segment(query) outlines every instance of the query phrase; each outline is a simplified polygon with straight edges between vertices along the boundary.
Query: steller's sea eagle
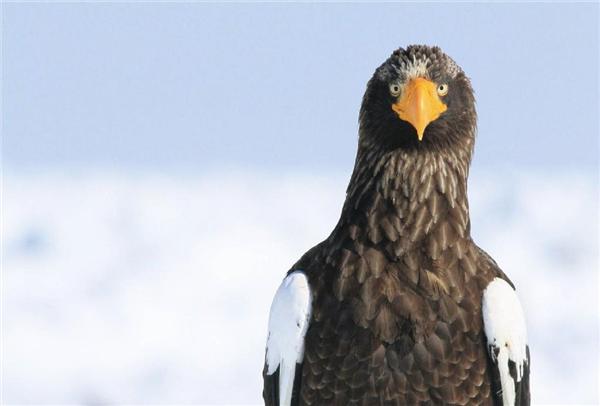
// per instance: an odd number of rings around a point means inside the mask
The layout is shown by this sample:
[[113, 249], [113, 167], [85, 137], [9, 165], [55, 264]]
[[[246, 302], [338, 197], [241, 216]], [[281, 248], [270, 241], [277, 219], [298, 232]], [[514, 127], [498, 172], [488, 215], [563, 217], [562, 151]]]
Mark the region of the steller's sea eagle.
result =
[[476, 116], [472, 86], [460, 67], [437, 47], [411, 46], [398, 49], [377, 69], [367, 86], [360, 111], [358, 152], [340, 220], [328, 238], [308, 251], [290, 270], [277, 291], [271, 307], [264, 370], [264, 399], [266, 405], [529, 405], [529, 353], [524, 316], [513, 285], [494, 260], [471, 240], [467, 193], [467, 179], [476, 131]]

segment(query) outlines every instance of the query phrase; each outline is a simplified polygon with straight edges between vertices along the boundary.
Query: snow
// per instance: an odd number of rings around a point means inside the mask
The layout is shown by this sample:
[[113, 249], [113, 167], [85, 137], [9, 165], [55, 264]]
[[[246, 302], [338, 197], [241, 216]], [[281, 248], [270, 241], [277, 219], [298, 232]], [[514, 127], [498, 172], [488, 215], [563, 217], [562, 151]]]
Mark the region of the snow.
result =
[[[337, 221], [349, 173], [272, 173], [253, 171], [218, 171], [190, 174], [137, 171], [5, 171], [3, 190], [2, 338], [3, 396], [4, 403], [113, 403], [260, 404], [264, 353], [270, 302], [286, 271], [308, 248], [325, 238]], [[515, 283], [526, 314], [532, 361], [532, 390], [534, 403], [598, 403], [598, 221], [597, 178], [585, 172], [520, 170], [474, 171], [469, 186], [473, 237], [494, 257]]]

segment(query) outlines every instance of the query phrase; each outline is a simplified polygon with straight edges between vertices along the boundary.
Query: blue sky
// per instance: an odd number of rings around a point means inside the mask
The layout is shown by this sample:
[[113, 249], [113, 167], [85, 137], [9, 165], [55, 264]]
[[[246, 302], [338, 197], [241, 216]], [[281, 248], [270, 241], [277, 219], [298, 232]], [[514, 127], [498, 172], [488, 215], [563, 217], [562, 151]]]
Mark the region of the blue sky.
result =
[[3, 80], [4, 162], [11, 167], [79, 166], [160, 168], [254, 167], [270, 169], [334, 168], [349, 172], [354, 161], [358, 111], [365, 86], [375, 68], [397, 47], [415, 43], [438, 44], [459, 63], [471, 78], [476, 92], [479, 121], [479, 135], [474, 164], [483, 166], [596, 167], [598, 159], [598, 4], [326, 4], [88, 3], [9, 3], [3, 5]]

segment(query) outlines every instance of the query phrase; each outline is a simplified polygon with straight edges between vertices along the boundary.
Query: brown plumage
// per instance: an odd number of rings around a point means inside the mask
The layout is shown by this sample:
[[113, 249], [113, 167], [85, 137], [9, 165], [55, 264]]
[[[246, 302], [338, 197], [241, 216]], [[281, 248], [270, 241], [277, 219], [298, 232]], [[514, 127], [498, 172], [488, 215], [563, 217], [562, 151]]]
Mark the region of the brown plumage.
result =
[[[377, 70], [367, 86], [361, 109], [358, 154], [340, 220], [329, 237], [304, 255], [290, 270], [304, 270], [312, 291], [312, 316], [305, 340], [305, 355], [296, 378], [296, 391], [292, 405], [397, 405], [428, 404], [483, 405], [501, 404], [499, 383], [487, 351], [482, 318], [482, 293], [491, 280], [498, 277], [509, 281], [495, 262], [471, 240], [467, 194], [467, 179], [476, 130], [476, 117], [473, 94], [469, 81], [460, 68], [437, 47], [413, 46], [397, 51]], [[424, 77], [433, 82], [447, 84], [450, 90], [443, 100], [448, 109], [429, 124], [419, 141], [415, 128], [396, 114], [390, 106], [397, 100], [390, 92], [390, 83], [406, 84], [412, 77]], [[276, 404], [272, 378], [265, 373], [265, 404]], [[528, 404], [528, 382], [524, 378], [517, 389], [519, 404]]]

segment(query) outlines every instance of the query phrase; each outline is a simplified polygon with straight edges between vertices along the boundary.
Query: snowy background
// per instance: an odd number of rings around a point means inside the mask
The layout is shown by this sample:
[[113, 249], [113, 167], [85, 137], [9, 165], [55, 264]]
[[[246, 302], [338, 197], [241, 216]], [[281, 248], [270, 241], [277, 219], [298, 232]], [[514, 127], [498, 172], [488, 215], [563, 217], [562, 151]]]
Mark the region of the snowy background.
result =
[[520, 5], [397, 4], [393, 5], [90, 4], [2, 4], [2, 202], [1, 373], [0, 392], [4, 404], [260, 404], [262, 362], [270, 301], [286, 270], [309, 248], [326, 237], [337, 221], [354, 160], [358, 108], [364, 87], [374, 68], [400, 43], [438, 43], [466, 69], [476, 90], [480, 133], [468, 186], [474, 240], [494, 257], [515, 283], [526, 311], [532, 355], [532, 391], [535, 404], [598, 404], [599, 323], [598, 312], [598, 4]]
[[[328, 235], [338, 217], [348, 176], [336, 174], [298, 174], [238, 173], [197, 175], [129, 174], [73, 173], [17, 174], [5, 173], [4, 196], [4, 398], [8, 403], [71, 402], [91, 404], [118, 403], [182, 403], [211, 404], [260, 403], [261, 372], [269, 302], [287, 268], [307, 249]], [[507, 172], [473, 174], [470, 189], [474, 238], [493, 255], [517, 285], [527, 315], [533, 363], [532, 390], [538, 403], [597, 403], [598, 322], [597, 311], [597, 184], [583, 173], [544, 174]]]

